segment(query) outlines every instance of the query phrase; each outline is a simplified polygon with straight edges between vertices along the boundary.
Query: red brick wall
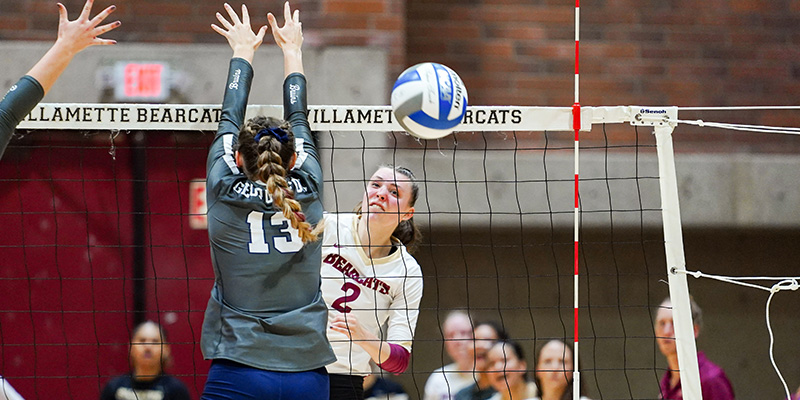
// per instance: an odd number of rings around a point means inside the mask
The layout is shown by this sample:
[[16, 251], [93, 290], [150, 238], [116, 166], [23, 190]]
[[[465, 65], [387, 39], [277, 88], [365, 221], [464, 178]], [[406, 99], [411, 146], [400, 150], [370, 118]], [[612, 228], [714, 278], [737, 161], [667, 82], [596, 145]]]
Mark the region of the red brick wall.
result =
[[[778, 0], [692, 1], [688, 0], [602, 0], [581, 2], [581, 21], [580, 100], [583, 105], [658, 104], [684, 106], [799, 105], [800, 95], [800, 0]], [[506, 104], [567, 106], [573, 103], [574, 41], [574, 1], [485, 0], [481, 1], [411, 0], [408, 4], [408, 62], [438, 61], [449, 65], [459, 73], [467, 85], [471, 104]], [[681, 126], [677, 132], [681, 134], [677, 149], [685, 151], [799, 151], [797, 141], [785, 136], [757, 134], [737, 134], [726, 131]], [[681, 112], [681, 118], [740, 123], [800, 126], [800, 113], [795, 111], [695, 112]]]
[[[800, 22], [800, 2], [783, 0], [691, 1], [608, 0], [584, 2], [581, 7], [581, 102], [588, 105], [657, 103], [687, 106], [773, 104], [797, 104], [800, 99], [800, 32], [796, 28]], [[409, 63], [432, 59], [452, 64], [475, 92], [478, 103], [567, 105], [572, 103], [572, 74], [574, 66], [574, 3], [569, 1], [478, 1], [412, 0], [408, 6], [408, 44]]]

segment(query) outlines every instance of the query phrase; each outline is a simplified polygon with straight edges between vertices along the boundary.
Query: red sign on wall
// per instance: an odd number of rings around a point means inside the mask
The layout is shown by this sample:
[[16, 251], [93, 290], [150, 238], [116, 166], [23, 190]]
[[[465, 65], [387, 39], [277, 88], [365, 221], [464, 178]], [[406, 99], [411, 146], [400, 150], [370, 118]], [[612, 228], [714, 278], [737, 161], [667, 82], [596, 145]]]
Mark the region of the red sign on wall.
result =
[[169, 69], [167, 65], [163, 63], [132, 63], [125, 62], [116, 64], [115, 96], [117, 100], [126, 101], [134, 100], [137, 101], [163, 101], [169, 97], [169, 86], [168, 81]]
[[204, 180], [193, 180], [190, 184], [189, 189], [190, 193], [189, 198], [189, 224], [192, 229], [207, 229], [207, 220], [206, 185]]

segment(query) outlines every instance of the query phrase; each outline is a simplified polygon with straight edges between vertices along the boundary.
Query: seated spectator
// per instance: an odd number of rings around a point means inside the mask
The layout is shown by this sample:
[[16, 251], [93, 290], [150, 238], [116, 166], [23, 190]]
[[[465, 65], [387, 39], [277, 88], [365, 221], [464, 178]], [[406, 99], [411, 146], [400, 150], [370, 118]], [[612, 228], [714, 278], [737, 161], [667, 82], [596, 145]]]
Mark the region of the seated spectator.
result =
[[487, 373], [489, 383], [497, 391], [489, 400], [535, 400], [538, 393], [536, 384], [528, 379], [527, 366], [522, 348], [518, 343], [508, 340], [497, 342], [489, 351], [487, 357], [488, 368]]
[[[673, 316], [671, 300], [667, 297], [660, 305], [655, 318], [655, 335], [658, 346], [662, 354], [666, 357], [669, 367], [662, 379], [660, 385], [661, 398], [672, 400], [683, 400], [682, 390], [673, 322]], [[702, 352], [698, 351], [697, 355], [702, 396], [704, 400], [734, 400], [734, 395], [732, 386], [725, 373], [720, 367], [708, 360]], [[695, 339], [699, 335], [702, 324], [702, 311], [693, 299], [690, 300]]]
[[490, 348], [499, 340], [507, 340], [508, 336], [499, 324], [492, 322], [484, 322], [476, 325], [473, 334], [473, 340], [470, 346], [468, 346], [469, 356], [473, 361], [473, 374], [472, 379], [474, 383], [458, 392], [454, 399], [457, 400], [487, 400], [493, 396], [496, 392], [490, 384], [486, 372], [488, 365], [486, 356]]
[[469, 315], [462, 311], [452, 311], [446, 318], [442, 325], [442, 329], [444, 340], [444, 346], [447, 354], [453, 362], [433, 371], [425, 384], [424, 393], [424, 400], [450, 400], [461, 390], [474, 382], [472, 377], [473, 361], [468, 349], [472, 345], [473, 332], [472, 325]]
[[[574, 364], [572, 348], [561, 340], [552, 340], [540, 349], [537, 355], [537, 360], [534, 380], [541, 394], [536, 400], [573, 400], [573, 378]], [[589, 400], [585, 397], [581, 396], [581, 400]]]
[[113, 379], [107, 383], [100, 396], [101, 400], [155, 399], [168, 400], [189, 400], [190, 396], [186, 387], [181, 381], [165, 373], [165, 368], [171, 363], [170, 348], [166, 341], [166, 334], [160, 325], [152, 321], [147, 321], [140, 324], [134, 329], [130, 344], [129, 358], [131, 373]]

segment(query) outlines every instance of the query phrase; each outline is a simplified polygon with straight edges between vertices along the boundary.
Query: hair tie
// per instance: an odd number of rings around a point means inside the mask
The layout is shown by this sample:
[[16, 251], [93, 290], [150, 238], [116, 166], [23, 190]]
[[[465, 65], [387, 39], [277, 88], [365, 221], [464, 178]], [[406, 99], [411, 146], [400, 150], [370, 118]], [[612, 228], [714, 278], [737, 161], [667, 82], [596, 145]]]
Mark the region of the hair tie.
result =
[[270, 135], [274, 137], [283, 144], [286, 144], [289, 140], [289, 135], [287, 131], [279, 127], [274, 128], [272, 127], [266, 127], [268, 128], [261, 129], [256, 135], [254, 139], [256, 143], [260, 142], [261, 138], [265, 135]]

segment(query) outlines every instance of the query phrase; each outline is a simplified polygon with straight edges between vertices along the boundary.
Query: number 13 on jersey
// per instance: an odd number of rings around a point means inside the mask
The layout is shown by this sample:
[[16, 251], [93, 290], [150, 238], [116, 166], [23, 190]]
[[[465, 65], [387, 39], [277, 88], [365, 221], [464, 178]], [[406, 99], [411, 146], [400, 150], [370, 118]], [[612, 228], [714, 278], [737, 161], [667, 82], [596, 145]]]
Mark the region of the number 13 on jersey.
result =
[[[298, 230], [291, 226], [289, 220], [280, 212], [276, 212], [265, 222], [265, 213], [257, 211], [251, 211], [247, 217], [250, 233], [250, 242], [248, 246], [249, 253], [270, 253], [270, 243], [278, 253], [294, 253], [299, 251], [303, 247], [303, 243], [299, 236]], [[266, 242], [269, 236], [270, 242]], [[271, 234], [277, 231], [277, 234]]]

